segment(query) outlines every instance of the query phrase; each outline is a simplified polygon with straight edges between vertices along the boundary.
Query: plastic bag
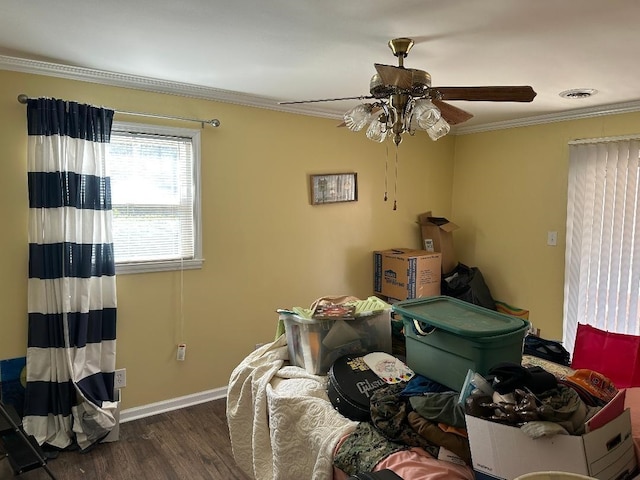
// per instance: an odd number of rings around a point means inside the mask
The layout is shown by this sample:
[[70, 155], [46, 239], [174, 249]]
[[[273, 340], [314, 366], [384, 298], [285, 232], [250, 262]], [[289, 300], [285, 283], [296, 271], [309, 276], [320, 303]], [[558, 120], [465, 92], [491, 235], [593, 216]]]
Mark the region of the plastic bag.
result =
[[640, 336], [616, 333], [601, 330], [587, 324], [578, 324], [571, 368], [576, 369], [588, 369], [593, 370], [609, 378], [618, 389], [640, 386]]
[[482, 274], [477, 267], [472, 267], [459, 263], [455, 269], [451, 272], [443, 275], [441, 285], [441, 291], [442, 295], [450, 296], [477, 305], [496, 311], [496, 305], [489, 289], [485, 282]]

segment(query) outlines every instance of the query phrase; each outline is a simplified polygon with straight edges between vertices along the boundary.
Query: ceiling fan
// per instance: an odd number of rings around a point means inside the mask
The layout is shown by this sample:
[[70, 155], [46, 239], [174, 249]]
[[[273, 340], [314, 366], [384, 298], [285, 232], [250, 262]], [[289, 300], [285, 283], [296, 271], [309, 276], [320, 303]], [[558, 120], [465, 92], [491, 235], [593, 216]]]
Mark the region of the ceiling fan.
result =
[[362, 103], [345, 113], [343, 126], [357, 132], [367, 126], [367, 137], [375, 141], [382, 142], [390, 136], [397, 147], [401, 143], [403, 133], [407, 132], [413, 135], [417, 129], [426, 130], [432, 139], [436, 140], [449, 132], [450, 126], [462, 123], [474, 116], [470, 113], [446, 102], [459, 100], [501, 102], [531, 102], [537, 94], [531, 86], [482, 86], [460, 87], [431, 87], [431, 75], [424, 70], [404, 68], [404, 60], [414, 44], [411, 38], [397, 38], [389, 41], [388, 46], [398, 59], [398, 66], [374, 64], [376, 72], [370, 80], [370, 95], [350, 97], [300, 101], [285, 101], [278, 104], [295, 104], [357, 99], [361, 100], [376, 99], [370, 103]]

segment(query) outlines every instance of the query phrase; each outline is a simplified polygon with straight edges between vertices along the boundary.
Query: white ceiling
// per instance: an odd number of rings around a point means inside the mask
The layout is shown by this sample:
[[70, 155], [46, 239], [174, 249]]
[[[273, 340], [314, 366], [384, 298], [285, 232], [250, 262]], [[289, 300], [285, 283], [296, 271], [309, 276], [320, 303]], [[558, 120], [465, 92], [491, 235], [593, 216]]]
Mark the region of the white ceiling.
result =
[[[108, 1], [90, 0], [1, 0], [0, 9], [0, 68], [15, 64], [8, 60], [20, 59], [187, 84], [209, 91], [227, 93], [264, 106], [338, 117], [355, 102], [338, 101], [279, 108], [278, 100], [300, 100], [367, 95], [374, 63], [398, 65], [386, 42], [395, 37], [410, 37], [416, 42], [404, 65], [429, 71], [434, 86], [531, 85], [538, 94], [532, 103], [450, 102], [474, 115], [465, 127], [580, 111], [640, 110], [640, 64], [638, 50], [640, 43], [640, 1], [567, 0], [281, 0], [112, 0]], [[576, 88], [594, 88], [600, 93], [587, 99], [573, 100], [561, 98], [558, 92]], [[47, 96], [47, 92], [23, 92], [33, 96]]]

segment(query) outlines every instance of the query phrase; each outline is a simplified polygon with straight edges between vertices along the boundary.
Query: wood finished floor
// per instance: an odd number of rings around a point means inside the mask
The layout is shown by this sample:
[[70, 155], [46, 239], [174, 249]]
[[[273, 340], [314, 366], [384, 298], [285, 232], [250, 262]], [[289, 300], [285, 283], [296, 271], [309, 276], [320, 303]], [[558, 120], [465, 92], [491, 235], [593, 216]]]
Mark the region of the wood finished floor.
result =
[[[101, 444], [88, 453], [70, 452], [61, 452], [58, 458], [49, 461], [48, 466], [58, 480], [200, 480], [250, 480], [237, 467], [232, 455], [226, 418], [226, 400], [222, 399], [121, 424], [119, 441]], [[0, 461], [0, 479], [33, 480], [49, 480], [50, 478], [42, 468], [14, 477], [9, 467], [7, 458]]]

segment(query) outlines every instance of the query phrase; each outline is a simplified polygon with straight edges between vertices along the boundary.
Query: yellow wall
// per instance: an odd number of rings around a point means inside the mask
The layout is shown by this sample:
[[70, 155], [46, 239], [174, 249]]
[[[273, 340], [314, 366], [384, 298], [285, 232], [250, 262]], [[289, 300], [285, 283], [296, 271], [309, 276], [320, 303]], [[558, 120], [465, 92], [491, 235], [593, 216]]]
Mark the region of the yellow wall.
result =
[[[4, 229], [0, 261], [0, 303], [1, 307], [0, 360], [26, 355], [27, 289], [26, 107], [15, 100], [19, 94], [60, 98], [118, 109], [206, 119], [219, 118], [222, 124], [218, 129], [207, 127], [202, 130], [202, 195], [204, 268], [195, 271], [171, 272], [117, 276], [118, 314], [117, 368], [127, 368], [127, 386], [122, 394], [125, 409], [225, 386], [234, 367], [259, 343], [274, 339], [278, 307], [307, 306], [319, 296], [345, 293], [364, 298], [372, 294], [372, 250], [396, 247], [420, 247], [419, 232], [415, 223], [418, 213], [428, 210], [445, 217], [451, 214], [454, 136], [432, 142], [425, 134], [405, 138], [399, 150], [398, 211], [392, 211], [392, 202], [383, 202], [386, 147], [367, 140], [363, 134], [336, 127], [337, 121], [215, 102], [0, 70], [0, 156], [3, 166], [0, 182], [0, 213]], [[354, 203], [314, 206], [309, 204], [308, 174], [357, 171], [360, 200]], [[389, 193], [393, 200], [395, 157], [391, 150], [389, 166]], [[176, 362], [176, 343], [187, 342], [186, 362]], [[116, 120], [164, 123], [158, 120], [116, 115]], [[180, 299], [184, 298], [184, 336], [180, 337]], [[199, 128], [197, 124], [166, 121], [175, 126]]]
[[[575, 139], [635, 134], [639, 134], [640, 112], [553, 123], [542, 125], [457, 136], [455, 144], [455, 160], [452, 208], [452, 220], [462, 227], [453, 234], [460, 262], [479, 267], [495, 298], [530, 311], [530, 319], [545, 338], [561, 339], [564, 274], [564, 260], [568, 166], [568, 142]], [[558, 244], [554, 247], [546, 244], [548, 231], [558, 231]]]

